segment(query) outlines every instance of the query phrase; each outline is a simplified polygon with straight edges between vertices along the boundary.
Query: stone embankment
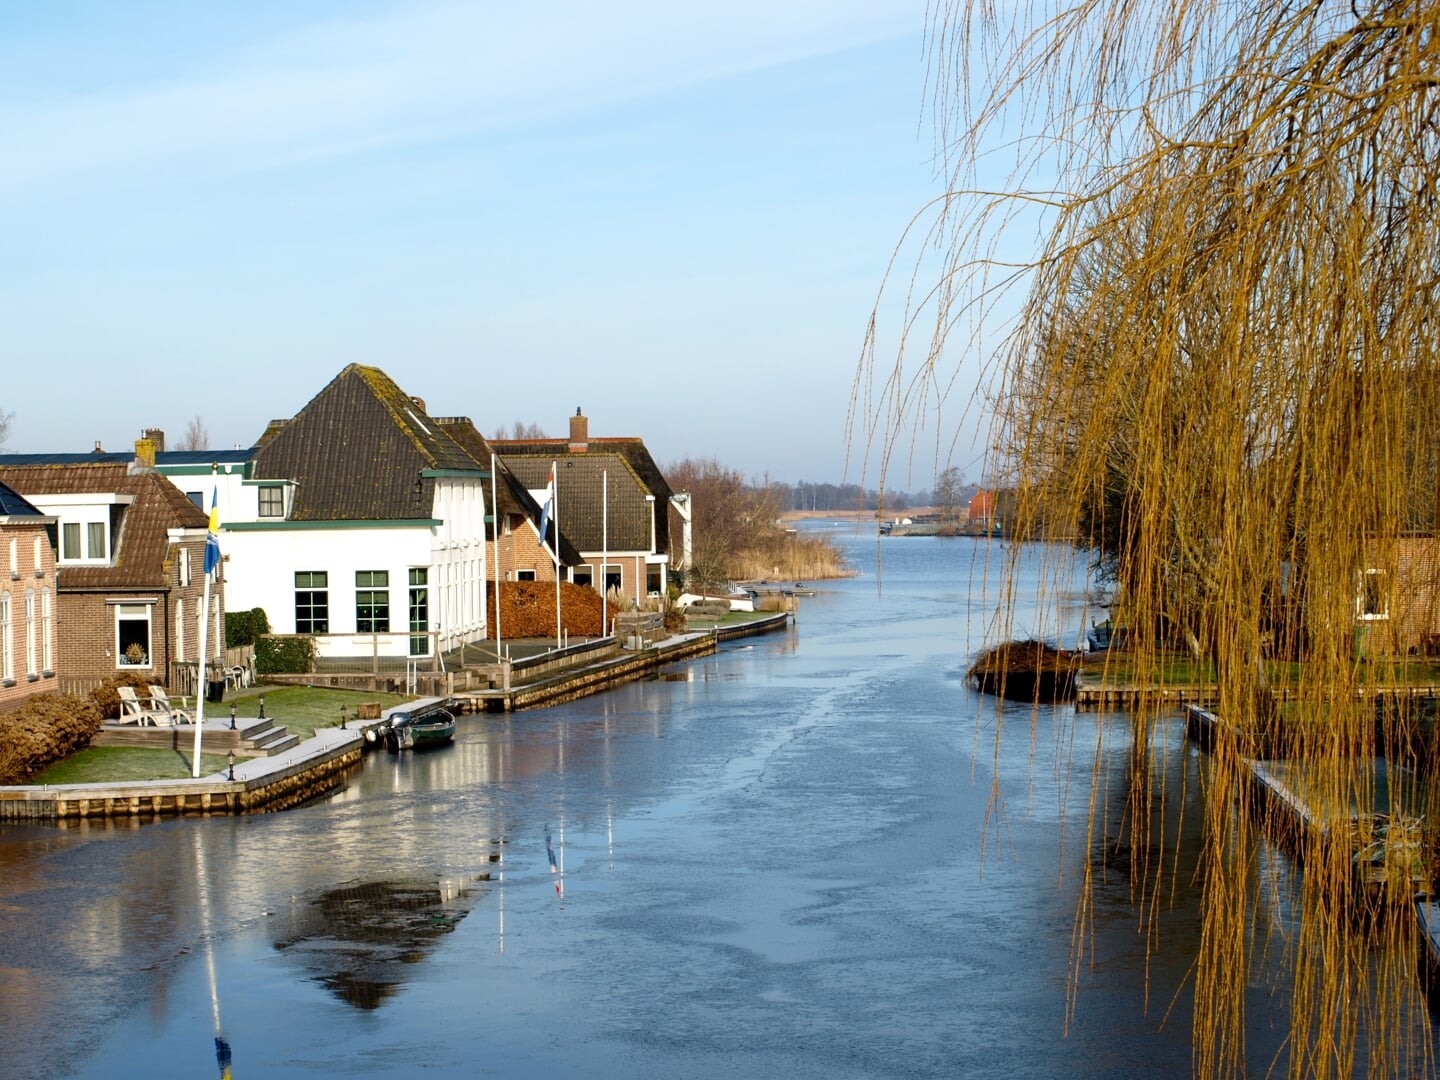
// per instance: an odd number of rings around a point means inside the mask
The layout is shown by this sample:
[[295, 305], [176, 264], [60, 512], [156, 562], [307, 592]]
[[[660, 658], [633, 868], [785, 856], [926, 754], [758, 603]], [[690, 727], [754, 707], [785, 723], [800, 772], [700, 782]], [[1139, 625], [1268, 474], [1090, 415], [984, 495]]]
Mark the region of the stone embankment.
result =
[[[324, 795], [343, 785], [347, 776], [359, 766], [367, 747], [364, 730], [385, 723], [396, 709], [414, 709], [414, 702], [384, 711], [378, 719], [350, 721], [346, 729], [322, 728], [309, 740], [268, 755], [236, 761], [233, 768], [203, 778], [102, 784], [0, 786], [0, 820], [65, 822], [112, 818], [147, 820], [173, 815], [261, 813], [289, 809]], [[791, 616], [783, 614], [706, 633], [685, 633], [637, 650], [584, 648], [572, 656], [543, 656], [523, 684], [454, 696], [461, 710], [522, 709], [570, 701], [643, 676], [671, 662], [714, 653], [720, 640], [782, 628]], [[249, 735], [260, 735], [267, 722], [232, 732], [224, 721], [205, 728], [204, 750], [256, 750], [245, 745]], [[195, 729], [181, 726], [166, 733], [176, 748], [188, 749]], [[125, 743], [126, 735], [117, 733], [109, 744]]]

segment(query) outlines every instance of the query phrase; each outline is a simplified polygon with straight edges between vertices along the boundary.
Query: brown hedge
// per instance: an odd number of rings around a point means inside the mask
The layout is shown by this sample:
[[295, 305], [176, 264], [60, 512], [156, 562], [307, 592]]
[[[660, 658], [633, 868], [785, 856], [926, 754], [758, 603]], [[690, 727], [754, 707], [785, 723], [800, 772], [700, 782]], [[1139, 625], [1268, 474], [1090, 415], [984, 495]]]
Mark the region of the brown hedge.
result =
[[[554, 638], [556, 630], [555, 586], [553, 582], [501, 582], [498, 590], [501, 622], [500, 629], [506, 639], [530, 637]], [[561, 625], [570, 636], [596, 636], [601, 633], [602, 599], [597, 590], [563, 581], [561, 585]], [[489, 602], [489, 637], [495, 637], [495, 598], [497, 590], [491, 590]]]
[[101, 709], [93, 700], [62, 693], [41, 693], [31, 697], [14, 709], [0, 715], [0, 783], [18, 783], [35, 774], [48, 765], [86, 747], [102, 723]]

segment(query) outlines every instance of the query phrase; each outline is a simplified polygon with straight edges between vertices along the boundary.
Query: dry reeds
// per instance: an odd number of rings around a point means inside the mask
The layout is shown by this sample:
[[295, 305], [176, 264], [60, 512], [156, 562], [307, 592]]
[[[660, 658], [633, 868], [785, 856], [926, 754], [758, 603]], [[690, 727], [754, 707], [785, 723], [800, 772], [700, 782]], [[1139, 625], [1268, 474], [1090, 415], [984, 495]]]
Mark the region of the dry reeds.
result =
[[[1357, 629], [1378, 631], [1395, 597], [1399, 537], [1437, 528], [1437, 317], [1440, 282], [1440, 6], [1435, 0], [1229, 4], [1175, 0], [1156, 9], [1103, 1], [1009, 15], [1003, 7], [955, 0], [933, 25], [930, 44], [940, 146], [953, 186], [921, 231], [945, 253], [940, 269], [916, 264], [894, 369], [876, 374], [874, 322], [857, 381], [855, 409], [889, 452], [912, 413], [955, 378], [954, 352], [977, 351], [998, 422], [992, 464], [1016, 489], [1015, 529], [1076, 537], [1099, 556], [1133, 636], [1136, 682], [1164, 682], [1154, 641], [1178, 641], [1217, 668], [1219, 713], [1246, 733], [1273, 729], [1277, 712], [1261, 660], [1275, 655], [1299, 660], [1296, 709], [1313, 728], [1304, 763], [1317, 801], [1331, 813], [1372, 796], [1377, 743], [1373, 711], [1360, 698], [1375, 668], [1356, 664]], [[1407, 920], [1362, 918], [1346, 847], [1301, 840], [1296, 931], [1289, 943], [1291, 1030], [1282, 1069], [1293, 1076], [1395, 1075], [1430, 1066]], [[1247, 975], [1256, 964], [1251, 865], [1272, 812], [1254, 805], [1237, 741], [1219, 738], [1205, 808], [1203, 940], [1194, 971], [1194, 1071], [1205, 1076], [1244, 1073]], [[1005, 184], [988, 183], [990, 141], [1004, 126], [1016, 166]], [[1017, 246], [1005, 225], [1036, 229], [1038, 204], [1043, 247]], [[1153, 909], [1165, 886], [1153, 866], [1138, 887]], [[929, 329], [920, 365], [906, 368], [909, 335]], [[1022, 285], [1024, 297], [1008, 322], [997, 289]], [[1133, 798], [1137, 829], [1158, 794], [1141, 784]], [[1148, 747], [1151, 716], [1134, 718], [1135, 746]], [[1416, 741], [1401, 713], [1394, 746]], [[969, 88], [980, 71], [994, 73], [978, 97]]]

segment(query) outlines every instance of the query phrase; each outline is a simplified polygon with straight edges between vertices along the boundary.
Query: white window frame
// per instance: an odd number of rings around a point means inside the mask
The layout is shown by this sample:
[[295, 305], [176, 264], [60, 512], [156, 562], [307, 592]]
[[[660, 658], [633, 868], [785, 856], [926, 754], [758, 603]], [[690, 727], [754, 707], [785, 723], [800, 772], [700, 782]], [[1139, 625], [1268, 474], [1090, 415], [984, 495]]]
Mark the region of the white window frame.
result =
[[[1362, 622], [1385, 621], [1390, 618], [1390, 576], [1388, 571], [1382, 568], [1367, 568], [1362, 575], [1357, 592], [1356, 603], [1357, 619]], [[1377, 610], [1368, 610], [1371, 591], [1369, 587], [1373, 578], [1377, 587], [1373, 594], [1378, 599]]]
[[179, 564], [179, 584], [182, 588], [190, 586], [192, 576], [190, 548], [182, 545], [179, 550], [180, 555]]
[[[153, 670], [155, 666], [153, 644], [154, 633], [153, 620], [153, 603], [140, 603], [136, 604], [114, 604], [114, 627], [115, 659], [117, 669], [132, 670]], [[132, 664], [126, 659], [121, 643], [120, 629], [123, 622], [142, 622], [146, 624], [145, 661], [140, 664]]]
[[11, 580], [17, 580], [20, 576], [18, 561], [18, 538], [11, 537], [9, 543], [9, 571]]
[[14, 667], [14, 645], [12, 621], [12, 608], [11, 593], [6, 590], [0, 593], [0, 637], [4, 637], [0, 644], [0, 677], [9, 685], [14, 685], [15, 680]]
[[40, 536], [35, 536], [33, 542], [33, 568], [35, 577], [42, 577], [44, 573], [44, 565], [42, 555], [42, 540]]
[[52, 632], [53, 620], [52, 596], [49, 587], [44, 587], [41, 593], [41, 667], [42, 673], [48, 676], [53, 674], [54, 669], [53, 658], [53, 636]]
[[32, 679], [38, 676], [37, 652], [36, 647], [36, 632], [35, 593], [33, 589], [26, 589], [25, 601], [26, 667], [27, 677]]

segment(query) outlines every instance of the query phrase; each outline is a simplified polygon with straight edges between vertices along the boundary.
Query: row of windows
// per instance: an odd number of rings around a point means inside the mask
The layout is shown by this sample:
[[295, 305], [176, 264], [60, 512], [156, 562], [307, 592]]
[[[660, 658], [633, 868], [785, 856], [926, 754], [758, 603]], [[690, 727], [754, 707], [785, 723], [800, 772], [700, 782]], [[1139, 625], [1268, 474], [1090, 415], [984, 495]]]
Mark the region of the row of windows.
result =
[[[258, 516], [262, 518], [281, 518], [285, 517], [284, 498], [284, 485], [264, 485], [257, 488], [258, 505], [257, 506]], [[208, 513], [205, 493], [201, 491], [188, 491], [187, 496], [198, 508]]]
[[[46, 587], [39, 595], [38, 630], [38, 649], [37, 644], [37, 611], [36, 594], [33, 589], [26, 590], [24, 602], [26, 675], [33, 679], [43, 671], [53, 671], [52, 648], [52, 604], [50, 591]], [[16, 679], [15, 668], [15, 641], [13, 631], [12, 597], [10, 591], [0, 592], [0, 675], [6, 684], [13, 685]]]
[[[391, 633], [389, 571], [374, 570], [355, 572], [355, 624], [357, 633]], [[295, 572], [295, 631], [300, 634], [321, 634], [330, 633], [329, 574], [323, 571]], [[428, 571], [424, 568], [413, 568], [408, 571], [408, 631], [415, 635], [422, 635], [429, 631], [429, 604]], [[412, 651], [422, 646], [412, 640]]]

